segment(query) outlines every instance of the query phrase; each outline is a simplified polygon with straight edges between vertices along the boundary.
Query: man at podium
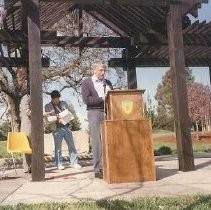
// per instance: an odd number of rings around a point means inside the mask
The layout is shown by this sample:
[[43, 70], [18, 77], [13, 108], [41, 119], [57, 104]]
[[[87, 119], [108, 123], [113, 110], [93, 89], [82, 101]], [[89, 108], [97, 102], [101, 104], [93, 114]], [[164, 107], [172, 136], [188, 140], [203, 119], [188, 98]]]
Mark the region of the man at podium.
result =
[[88, 114], [88, 118], [91, 140], [92, 151], [93, 157], [93, 161], [95, 176], [95, 178], [103, 178], [102, 163], [102, 147], [100, 129], [100, 124], [104, 119], [105, 114], [104, 111], [104, 102], [107, 91], [113, 89], [111, 82], [109, 80], [105, 79], [106, 65], [102, 63], [96, 63], [92, 65], [93, 72], [93, 76], [84, 80], [82, 84], [82, 90], [81, 88], [82, 97], [84, 102], [87, 106]]

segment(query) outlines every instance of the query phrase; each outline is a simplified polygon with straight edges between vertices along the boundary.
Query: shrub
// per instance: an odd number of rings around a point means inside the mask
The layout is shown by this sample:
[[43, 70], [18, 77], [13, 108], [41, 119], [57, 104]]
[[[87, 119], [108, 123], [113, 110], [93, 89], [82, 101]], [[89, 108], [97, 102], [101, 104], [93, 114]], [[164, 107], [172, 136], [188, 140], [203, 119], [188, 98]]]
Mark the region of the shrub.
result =
[[172, 154], [172, 151], [170, 147], [166, 146], [161, 146], [156, 152], [157, 155], [168, 155]]
[[10, 130], [11, 132], [11, 126], [9, 122], [8, 121], [4, 121], [6, 122], [1, 123], [0, 128], [0, 141], [5, 141], [7, 137], [7, 134]]

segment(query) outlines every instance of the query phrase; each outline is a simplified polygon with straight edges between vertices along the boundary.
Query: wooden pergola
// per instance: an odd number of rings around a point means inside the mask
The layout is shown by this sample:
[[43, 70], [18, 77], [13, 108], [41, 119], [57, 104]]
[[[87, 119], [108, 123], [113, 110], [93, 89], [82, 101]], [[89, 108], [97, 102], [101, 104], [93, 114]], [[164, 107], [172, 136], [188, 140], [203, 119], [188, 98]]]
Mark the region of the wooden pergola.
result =
[[[179, 164], [179, 170], [184, 171], [189, 171], [194, 170], [194, 161], [191, 138], [190, 127], [190, 120], [188, 114], [188, 108], [187, 91], [185, 75], [185, 66], [197, 67], [198, 66], [207, 66], [211, 70], [211, 23], [201, 22], [190, 23], [187, 14], [197, 17], [197, 12], [202, 3], [207, 3], [207, 0], [40, 0], [5, 0], [5, 5], [6, 15], [4, 19], [4, 28], [0, 30], [0, 42], [4, 44], [8, 47], [8, 57], [0, 57], [0, 63], [2, 67], [15, 66], [23, 66], [28, 67], [29, 71], [31, 97], [32, 105], [32, 114], [31, 118], [32, 124], [32, 147], [33, 151], [32, 164], [32, 181], [41, 181], [45, 179], [44, 158], [43, 111], [42, 88], [42, 66], [49, 66], [49, 59], [45, 58], [41, 58], [41, 46], [76, 47], [109, 48], [124, 48], [122, 54], [122, 58], [114, 58], [109, 61], [110, 67], [122, 67], [127, 71], [128, 81], [128, 88], [133, 89], [137, 88], [136, 67], [159, 67], [170, 66], [173, 74], [173, 90], [175, 111], [176, 133], [177, 145]], [[83, 29], [82, 12], [85, 11], [119, 35], [119, 37], [83, 37]], [[66, 15], [73, 11], [77, 11], [79, 19], [79, 35], [75, 37], [61, 36], [57, 36], [56, 31], [52, 31], [51, 27]], [[18, 56], [17, 49], [21, 52], [21, 56]], [[14, 58], [9, 54], [15, 53]]]

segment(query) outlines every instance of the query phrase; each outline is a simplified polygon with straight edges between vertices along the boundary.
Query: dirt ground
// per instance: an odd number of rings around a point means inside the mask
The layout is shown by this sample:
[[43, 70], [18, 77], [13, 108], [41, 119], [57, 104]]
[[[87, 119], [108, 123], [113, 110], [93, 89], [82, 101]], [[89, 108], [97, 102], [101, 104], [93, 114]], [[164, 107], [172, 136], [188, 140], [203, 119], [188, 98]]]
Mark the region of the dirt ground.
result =
[[[208, 144], [210, 143], [211, 145], [211, 132], [206, 132], [208, 133], [198, 133], [198, 139], [197, 137], [197, 133], [193, 133], [191, 134], [192, 138], [192, 142], [195, 143], [208, 143]], [[173, 143], [176, 142], [176, 139], [174, 135], [170, 135], [168, 136], [154, 137], [154, 141], [163, 142], [169, 142]]]

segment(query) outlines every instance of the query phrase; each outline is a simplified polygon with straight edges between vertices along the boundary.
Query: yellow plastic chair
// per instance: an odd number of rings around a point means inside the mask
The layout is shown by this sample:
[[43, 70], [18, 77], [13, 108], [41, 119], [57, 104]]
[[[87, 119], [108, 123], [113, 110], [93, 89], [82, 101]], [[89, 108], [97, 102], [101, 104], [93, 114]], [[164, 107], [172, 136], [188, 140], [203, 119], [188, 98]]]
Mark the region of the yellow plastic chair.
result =
[[16, 174], [17, 174], [15, 161], [14, 157], [14, 153], [18, 153], [31, 154], [32, 152], [27, 135], [23, 132], [10, 132], [8, 133], [7, 144], [7, 152], [10, 153], [11, 153], [13, 164]]

